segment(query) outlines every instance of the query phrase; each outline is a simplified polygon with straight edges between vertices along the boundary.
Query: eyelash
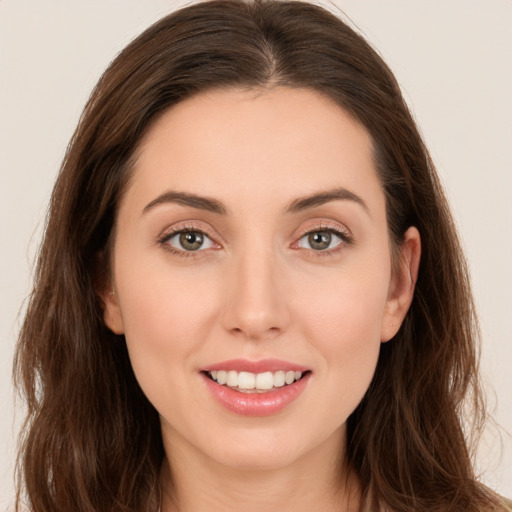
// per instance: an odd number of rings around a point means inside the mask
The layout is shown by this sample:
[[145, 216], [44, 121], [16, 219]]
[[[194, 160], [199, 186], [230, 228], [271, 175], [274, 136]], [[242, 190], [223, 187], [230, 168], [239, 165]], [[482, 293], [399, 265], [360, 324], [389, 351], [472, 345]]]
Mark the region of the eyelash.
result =
[[213, 244], [218, 245], [210, 235], [205, 230], [192, 225], [186, 225], [176, 228], [171, 228], [162, 235], [157, 241], [160, 246], [169, 252], [180, 257], [193, 258], [201, 257], [204, 250], [189, 251], [177, 249], [168, 243], [174, 236], [188, 232], [199, 233], [209, 239]]
[[341, 242], [332, 249], [320, 250], [316, 251], [312, 249], [297, 248], [300, 250], [305, 250], [308, 256], [316, 258], [319, 257], [328, 257], [336, 254], [344, 248], [344, 246], [349, 246], [353, 244], [353, 240], [352, 236], [348, 230], [342, 230], [339, 226], [325, 223], [320, 223], [320, 225], [316, 226], [312, 229], [308, 229], [302, 233], [300, 237], [291, 246], [296, 246], [304, 238], [314, 233], [325, 232], [332, 234], [340, 238]]
[[[340, 251], [344, 246], [353, 244], [353, 240], [352, 236], [348, 231], [342, 230], [339, 226], [335, 226], [328, 224], [320, 224], [314, 228], [303, 232], [297, 240], [292, 244], [292, 248], [296, 248], [300, 250], [304, 250], [313, 257], [324, 257], [332, 255]], [[206, 237], [215, 245], [219, 245], [205, 230], [193, 225], [185, 225], [177, 228], [172, 228], [163, 235], [157, 240], [158, 244], [166, 250], [180, 257], [191, 258], [195, 258], [200, 257], [205, 250], [199, 249], [195, 251], [179, 250], [168, 243], [174, 236], [189, 232], [198, 233]], [[316, 251], [312, 249], [308, 249], [296, 247], [303, 238], [311, 234], [320, 232], [326, 232], [334, 235], [340, 238], [341, 242], [332, 249], [320, 250]]]

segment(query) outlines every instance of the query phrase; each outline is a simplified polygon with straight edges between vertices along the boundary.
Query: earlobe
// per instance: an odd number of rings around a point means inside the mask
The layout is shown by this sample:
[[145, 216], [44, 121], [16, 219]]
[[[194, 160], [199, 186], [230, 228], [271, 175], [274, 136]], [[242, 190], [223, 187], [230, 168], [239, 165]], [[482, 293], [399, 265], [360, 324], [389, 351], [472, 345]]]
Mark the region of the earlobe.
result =
[[124, 333], [124, 325], [116, 293], [113, 287], [110, 291], [102, 293], [101, 296], [103, 304], [103, 314], [104, 322], [111, 331], [119, 335]]
[[384, 342], [388, 341], [396, 335], [406, 315], [412, 301], [418, 274], [421, 252], [421, 237], [416, 227], [411, 227], [405, 232], [402, 244], [399, 246], [399, 261], [398, 268], [394, 273], [391, 280], [385, 310], [382, 321], [381, 332], [381, 341]]
[[105, 254], [102, 252], [96, 255], [95, 270], [94, 276], [95, 280], [95, 290], [101, 301], [101, 305], [103, 312], [103, 318], [106, 325], [110, 330], [116, 334], [124, 334], [124, 326], [116, 292], [112, 283], [112, 279], [108, 270], [109, 266]]

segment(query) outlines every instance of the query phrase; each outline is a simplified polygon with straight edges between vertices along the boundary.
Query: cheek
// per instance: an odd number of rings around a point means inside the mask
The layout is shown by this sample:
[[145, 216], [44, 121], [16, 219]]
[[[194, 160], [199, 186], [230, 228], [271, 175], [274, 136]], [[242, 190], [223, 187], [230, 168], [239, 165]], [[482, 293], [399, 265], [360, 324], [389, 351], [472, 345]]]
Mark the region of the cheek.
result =
[[296, 297], [301, 298], [298, 308], [302, 311], [298, 317], [303, 319], [305, 326], [309, 326], [311, 337], [331, 343], [335, 340], [339, 340], [338, 347], [345, 344], [359, 346], [366, 341], [380, 342], [380, 328], [385, 309], [389, 285], [388, 272], [381, 265], [380, 272], [378, 268], [369, 272], [367, 267], [362, 269], [352, 268], [338, 272], [331, 273], [328, 279], [319, 280], [321, 287], [308, 281], [302, 283], [303, 292], [295, 292]]
[[165, 264], [165, 258], [163, 264], [137, 264], [135, 256], [128, 262], [121, 262], [119, 266], [119, 283], [118, 290], [126, 340], [133, 368], [142, 387], [157, 382], [170, 385], [177, 382], [181, 373], [186, 370], [191, 363], [191, 356], [200, 349], [215, 318], [214, 307], [216, 301], [212, 294], [216, 288], [205, 285], [200, 273], [190, 275], [186, 272], [173, 272], [170, 266]]
[[339, 401], [343, 409], [332, 412], [339, 415], [343, 421], [356, 407], [364, 395], [373, 377], [381, 345], [380, 340], [381, 326], [387, 297], [388, 281], [381, 276], [386, 272], [361, 275], [353, 272], [336, 278], [332, 278], [322, 291], [318, 290], [300, 304], [302, 328], [320, 356], [317, 363], [321, 374], [326, 376], [330, 393], [326, 395], [325, 407], [330, 407], [328, 401], [342, 395], [343, 400]]

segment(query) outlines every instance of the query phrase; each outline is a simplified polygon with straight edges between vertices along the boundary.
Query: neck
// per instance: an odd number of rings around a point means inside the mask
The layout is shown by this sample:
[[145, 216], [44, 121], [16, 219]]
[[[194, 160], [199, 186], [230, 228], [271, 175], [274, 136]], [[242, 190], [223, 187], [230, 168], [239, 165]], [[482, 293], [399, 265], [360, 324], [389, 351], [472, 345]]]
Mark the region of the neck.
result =
[[347, 467], [344, 450], [344, 437], [338, 432], [316, 449], [285, 467], [269, 469], [240, 469], [219, 464], [211, 459], [198, 454], [192, 445], [166, 447], [167, 456], [162, 469], [161, 478], [163, 492], [161, 512], [198, 512], [206, 510], [210, 512], [229, 512], [243, 510], [250, 512], [280, 512], [284, 511], [307, 512], [314, 510], [345, 512], [357, 510], [359, 495], [357, 478]]

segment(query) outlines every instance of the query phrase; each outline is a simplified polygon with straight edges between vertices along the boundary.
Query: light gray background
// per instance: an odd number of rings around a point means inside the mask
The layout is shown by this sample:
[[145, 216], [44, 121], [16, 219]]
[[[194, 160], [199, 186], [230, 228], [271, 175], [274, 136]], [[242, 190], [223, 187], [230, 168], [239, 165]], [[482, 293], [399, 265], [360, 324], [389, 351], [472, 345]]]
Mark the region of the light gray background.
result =
[[[446, 188], [467, 250], [483, 331], [483, 375], [489, 390], [489, 404], [496, 404], [495, 417], [504, 428], [512, 432], [512, 98], [512, 4], [511, 0], [338, 0], [337, 4], [380, 51], [396, 74], [413, 109]], [[109, 61], [135, 36], [155, 20], [180, 5], [182, 1], [146, 0], [0, 0], [0, 364], [0, 510], [11, 505], [15, 491], [12, 480], [15, 434], [22, 418], [21, 408], [14, 409], [11, 379], [11, 363], [21, 304], [28, 293], [35, 252], [41, 236], [43, 220], [52, 185], [67, 144], [90, 91]], [[481, 447], [478, 466], [484, 482], [512, 498], [512, 438], [503, 431], [502, 439], [491, 429]]]

